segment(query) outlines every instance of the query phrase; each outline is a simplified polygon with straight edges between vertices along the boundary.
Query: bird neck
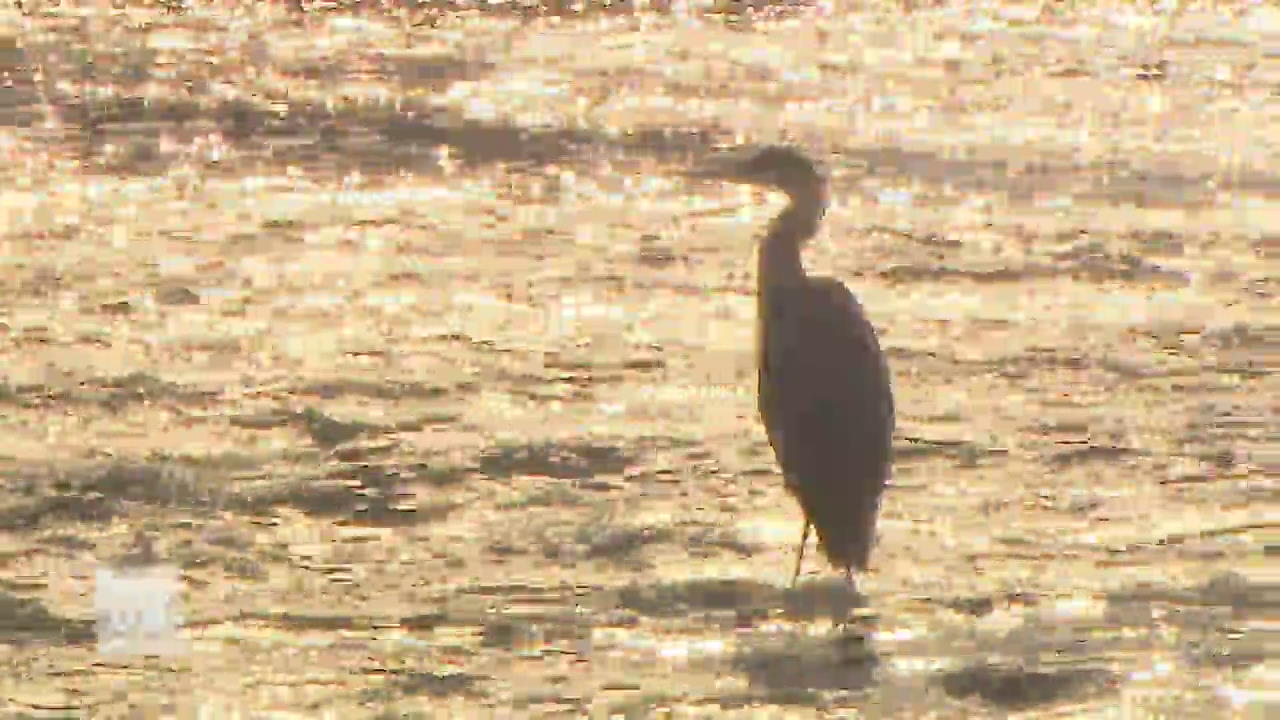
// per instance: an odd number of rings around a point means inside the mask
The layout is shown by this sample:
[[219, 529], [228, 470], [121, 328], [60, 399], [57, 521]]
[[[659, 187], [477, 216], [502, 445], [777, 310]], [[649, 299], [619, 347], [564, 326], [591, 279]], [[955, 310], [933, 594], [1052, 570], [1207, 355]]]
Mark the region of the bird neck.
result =
[[805, 242], [816, 234], [826, 206], [819, 196], [810, 198], [792, 198], [790, 203], [770, 224], [761, 246], [758, 261], [758, 274], [760, 285], [769, 286], [803, 283], [805, 276], [800, 254], [801, 249]]

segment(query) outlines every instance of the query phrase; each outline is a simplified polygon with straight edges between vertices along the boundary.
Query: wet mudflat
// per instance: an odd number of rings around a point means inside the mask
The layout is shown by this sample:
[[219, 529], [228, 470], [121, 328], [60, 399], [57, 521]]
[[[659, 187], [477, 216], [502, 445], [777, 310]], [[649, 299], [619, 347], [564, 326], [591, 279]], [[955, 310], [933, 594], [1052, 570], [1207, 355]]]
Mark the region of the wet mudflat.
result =
[[[487, 8], [305, 12], [277, 4], [118, 8], [64, 3], [3, 11], [0, 179], [0, 618], [7, 713], [95, 717], [147, 705], [183, 714], [277, 713], [286, 716], [897, 717], [1259, 717], [1275, 708], [1275, 586], [1262, 564], [1276, 537], [1276, 337], [1280, 258], [1280, 12], [1254, 4], [1189, 5], [1174, 18], [1127, 5], [886, 7], [769, 7], [747, 18], [697, 8], [550, 14]], [[801, 514], [786, 496], [754, 408], [754, 239], [781, 199], [731, 186], [689, 185], [675, 173], [717, 143], [799, 142], [830, 165], [834, 202], [807, 266], [846, 281], [866, 305], [890, 357], [899, 405], [898, 466], [882, 512], [880, 546], [855, 598], [812, 555], [799, 587], [787, 588]], [[94, 568], [141, 555], [180, 567], [191, 654], [171, 660], [101, 660], [94, 641]]]

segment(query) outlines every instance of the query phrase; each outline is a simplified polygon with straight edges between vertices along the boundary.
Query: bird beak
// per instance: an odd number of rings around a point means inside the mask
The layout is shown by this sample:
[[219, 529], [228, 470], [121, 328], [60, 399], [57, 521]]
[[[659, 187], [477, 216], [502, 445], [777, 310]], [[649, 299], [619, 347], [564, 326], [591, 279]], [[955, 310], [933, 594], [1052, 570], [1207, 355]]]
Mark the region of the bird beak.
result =
[[742, 148], [736, 148], [732, 150], [715, 152], [700, 160], [691, 168], [681, 173], [685, 178], [704, 180], [717, 180], [732, 181], [741, 176], [741, 169], [743, 165], [751, 156], [750, 151]]
[[723, 163], [705, 160], [692, 167], [680, 173], [683, 177], [694, 180], [713, 180], [724, 179], [732, 175], [727, 171], [731, 168], [725, 167]]
[[722, 177], [721, 173], [715, 171], [704, 164], [699, 165], [685, 170], [679, 173], [681, 177], [694, 180], [710, 180]]

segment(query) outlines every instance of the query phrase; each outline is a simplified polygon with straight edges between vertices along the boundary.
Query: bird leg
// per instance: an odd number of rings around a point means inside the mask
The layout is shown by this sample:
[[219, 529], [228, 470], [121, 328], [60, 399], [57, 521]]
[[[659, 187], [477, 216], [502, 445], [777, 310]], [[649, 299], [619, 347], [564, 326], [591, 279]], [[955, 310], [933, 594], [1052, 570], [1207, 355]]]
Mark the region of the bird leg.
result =
[[797, 554], [797, 558], [791, 586], [794, 588], [801, 570], [803, 557], [807, 540], [811, 526], [811, 524], [807, 516], [804, 519], [802, 535]]

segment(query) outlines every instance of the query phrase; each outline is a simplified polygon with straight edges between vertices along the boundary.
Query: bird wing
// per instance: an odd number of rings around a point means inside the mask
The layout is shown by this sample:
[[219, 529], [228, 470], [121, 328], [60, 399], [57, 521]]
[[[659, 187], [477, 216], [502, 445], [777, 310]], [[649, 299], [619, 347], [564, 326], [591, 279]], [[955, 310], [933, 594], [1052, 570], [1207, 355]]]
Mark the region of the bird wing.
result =
[[849, 513], [851, 504], [877, 503], [891, 464], [894, 411], [889, 372], [874, 330], [852, 293], [841, 283], [830, 278], [812, 278], [807, 284], [765, 290], [761, 309], [759, 401], [768, 436], [791, 489], [811, 519], [822, 504], [832, 503]]

